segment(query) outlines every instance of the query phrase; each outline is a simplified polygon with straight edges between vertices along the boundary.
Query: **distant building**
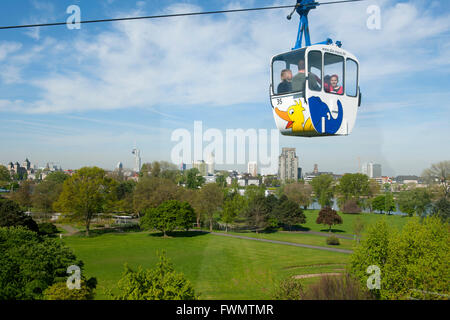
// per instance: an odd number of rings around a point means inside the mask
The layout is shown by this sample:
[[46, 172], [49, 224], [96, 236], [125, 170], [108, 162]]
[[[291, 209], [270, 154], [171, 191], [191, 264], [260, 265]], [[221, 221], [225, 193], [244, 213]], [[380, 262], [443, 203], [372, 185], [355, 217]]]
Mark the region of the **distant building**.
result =
[[212, 153], [208, 155], [207, 162], [206, 161], [207, 167], [207, 174], [210, 175], [214, 175], [215, 171], [215, 158], [214, 153]]
[[296, 154], [296, 148], [282, 148], [282, 152], [279, 158], [279, 164], [278, 175], [281, 181], [292, 180], [298, 180], [298, 172], [299, 160]]
[[367, 163], [364, 163], [362, 166], [362, 173], [367, 175], [370, 178], [381, 178], [382, 176], [382, 169], [381, 164], [375, 164], [371, 162]]
[[248, 173], [253, 177], [257, 177], [257, 162], [248, 162]]
[[180, 170], [183, 171], [187, 170], [186, 169], [186, 164], [182, 162], [180, 166]]
[[202, 176], [207, 176], [208, 174], [207, 169], [207, 165], [204, 160], [200, 160], [202, 161], [194, 161], [193, 164], [193, 168], [197, 168]]
[[335, 180], [340, 176], [338, 176], [333, 174], [333, 172], [320, 172], [317, 164], [314, 164], [314, 167], [313, 172], [309, 172], [305, 173], [303, 178], [305, 182], [309, 182], [316, 177], [322, 175], [326, 174], [328, 175], [332, 175]]
[[205, 184], [214, 183], [216, 182], [216, 176], [208, 175], [203, 177], [205, 180]]

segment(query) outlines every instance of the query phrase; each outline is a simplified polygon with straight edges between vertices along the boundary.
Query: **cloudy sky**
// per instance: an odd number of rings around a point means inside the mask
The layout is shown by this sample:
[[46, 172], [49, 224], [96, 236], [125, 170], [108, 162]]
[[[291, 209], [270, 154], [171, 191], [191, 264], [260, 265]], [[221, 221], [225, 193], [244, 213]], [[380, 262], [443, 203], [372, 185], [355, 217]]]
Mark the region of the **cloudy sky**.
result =
[[[109, 23], [85, 24], [78, 30], [70, 30], [65, 26], [0, 31], [0, 163], [23, 161], [26, 157], [41, 167], [50, 162], [72, 169], [95, 165], [111, 170], [120, 161], [127, 167], [133, 167], [132, 149], [135, 143], [141, 150], [143, 161], [169, 160], [175, 143], [170, 139], [175, 129], [186, 129], [193, 133], [194, 121], [202, 121], [203, 129], [216, 128], [225, 134], [225, 129], [275, 129], [269, 98], [270, 58], [275, 54], [287, 51], [294, 45], [298, 24], [298, 15], [290, 21], [286, 19], [289, 9], [254, 12]], [[422, 0], [403, 1], [369, 0], [365, 2], [322, 6], [309, 14], [312, 42], [320, 42], [329, 37], [343, 42], [343, 47], [357, 56], [361, 65], [360, 85], [364, 98], [353, 133], [347, 137], [307, 138], [279, 136], [280, 147], [296, 147], [303, 171], [311, 171], [316, 162], [320, 171], [353, 172], [358, 171], [358, 160], [381, 163], [385, 175], [419, 174], [433, 163], [450, 159], [450, 58], [450, 2]], [[67, 7], [74, 4], [80, 7], [83, 20], [295, 4], [294, 0], [224, 1], [220, 0], [160, 1], [96, 0], [5, 0], [0, 2], [0, 25], [10, 25], [64, 21], [68, 18]], [[369, 29], [367, 7], [377, 5], [381, 10], [381, 30]]]

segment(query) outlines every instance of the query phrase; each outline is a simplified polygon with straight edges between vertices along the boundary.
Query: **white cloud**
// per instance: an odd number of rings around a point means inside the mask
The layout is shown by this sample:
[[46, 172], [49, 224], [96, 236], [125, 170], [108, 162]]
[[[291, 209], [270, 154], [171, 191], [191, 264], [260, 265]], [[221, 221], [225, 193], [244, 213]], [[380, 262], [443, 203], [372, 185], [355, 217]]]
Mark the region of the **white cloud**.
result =
[[[113, 24], [111, 29], [94, 35], [86, 28], [72, 44], [64, 42], [57, 45], [71, 49], [60, 54], [51, 44], [41, 47], [40, 56], [54, 63], [54, 71], [32, 79], [30, 83], [38, 89], [39, 94], [37, 98], [21, 105], [13, 104], [17, 110], [34, 113], [66, 112], [161, 106], [178, 110], [184, 106], [206, 105], [223, 107], [227, 105], [246, 103], [267, 103], [269, 75], [269, 61], [271, 56], [291, 48], [295, 40], [297, 19], [289, 21], [285, 18], [287, 10], [275, 10], [256, 13], [239, 13], [216, 16], [187, 17], [140, 21], [130, 21]], [[387, 0], [377, 1], [381, 5], [382, 29], [373, 31], [366, 28], [366, 4], [362, 3], [320, 7], [310, 13], [312, 39], [319, 41], [331, 35], [334, 40], [342, 40], [345, 47], [357, 55], [361, 62], [361, 78], [367, 80], [380, 79], [390, 75], [449, 67], [446, 48], [435, 51], [436, 41], [430, 46], [424, 46], [423, 42], [448, 32], [450, 27], [450, 15], [446, 13], [436, 16], [422, 9], [416, 2], [391, 5]], [[179, 4], [166, 8], [165, 13], [202, 11], [200, 7], [184, 4]], [[234, 8], [241, 6], [239, 1], [227, 5]], [[41, 63], [36, 52], [33, 63]], [[292, 4], [286, 0], [281, 4]]]

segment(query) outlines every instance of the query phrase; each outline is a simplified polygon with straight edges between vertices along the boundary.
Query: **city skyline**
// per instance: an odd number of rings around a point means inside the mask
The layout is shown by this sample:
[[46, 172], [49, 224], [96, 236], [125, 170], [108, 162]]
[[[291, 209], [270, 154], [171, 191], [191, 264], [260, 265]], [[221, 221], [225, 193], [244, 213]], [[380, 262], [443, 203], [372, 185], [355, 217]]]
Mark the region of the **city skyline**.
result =
[[[0, 163], [6, 164], [14, 159], [34, 158], [37, 163], [55, 162], [67, 168], [76, 169], [87, 165], [113, 169], [119, 160], [127, 167], [133, 168], [133, 142], [141, 151], [142, 163], [160, 160], [170, 161], [171, 148], [176, 144], [171, 141], [171, 133], [180, 128], [193, 132], [194, 121], [203, 121], [204, 127], [224, 132], [228, 129], [274, 129], [272, 110], [268, 97], [270, 74], [269, 61], [273, 55], [289, 50], [294, 42], [299, 21], [286, 21], [287, 10], [174, 19], [171, 24], [163, 20], [84, 25], [80, 30], [69, 30], [65, 27], [22, 30], [2, 30], [0, 45], [0, 125], [2, 132], [0, 143]], [[450, 111], [445, 103], [450, 97], [450, 67], [446, 39], [450, 34], [450, 2], [396, 1], [379, 0], [324, 8], [310, 13], [312, 42], [322, 41], [328, 37], [342, 41], [343, 47], [356, 55], [360, 61], [362, 102], [352, 134], [345, 137], [300, 138], [279, 136], [280, 147], [295, 147], [304, 172], [311, 171], [316, 162], [323, 170], [337, 172], [358, 172], [358, 161], [380, 163], [386, 176], [419, 174], [434, 163], [450, 159], [450, 127], [448, 123]], [[192, 1], [188, 4], [170, 0], [156, 3], [105, 0], [101, 1], [78, 1], [83, 19], [224, 9], [254, 6], [253, 1]], [[2, 3], [0, 13], [3, 26], [22, 23], [63, 21], [67, 18], [65, 1], [29, 1]], [[367, 8], [370, 3], [380, 6], [382, 22], [380, 31], [367, 29]], [[257, 1], [261, 6], [292, 5], [292, 1], [265, 1]], [[216, 165], [216, 169], [246, 169], [246, 164]]]

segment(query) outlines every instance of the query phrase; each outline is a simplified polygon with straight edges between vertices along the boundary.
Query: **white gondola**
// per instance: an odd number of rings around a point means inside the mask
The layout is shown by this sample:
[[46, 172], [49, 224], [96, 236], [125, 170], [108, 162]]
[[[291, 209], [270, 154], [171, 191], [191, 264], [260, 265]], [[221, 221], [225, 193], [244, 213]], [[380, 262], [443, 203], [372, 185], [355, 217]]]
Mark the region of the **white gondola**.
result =
[[[298, 0], [296, 10], [301, 16], [299, 31], [295, 48], [291, 51], [274, 56], [271, 61], [271, 74], [270, 97], [274, 117], [277, 127], [283, 135], [311, 137], [339, 135], [347, 135], [351, 133], [356, 121], [358, 108], [361, 104], [361, 94], [359, 86], [359, 63], [356, 57], [342, 48], [340, 42], [333, 43], [331, 39], [319, 44], [310, 45], [307, 13], [320, 4], [309, 0]], [[306, 47], [300, 48], [303, 32], [305, 36]], [[292, 16], [292, 12], [288, 19]]]

